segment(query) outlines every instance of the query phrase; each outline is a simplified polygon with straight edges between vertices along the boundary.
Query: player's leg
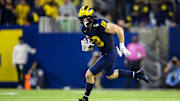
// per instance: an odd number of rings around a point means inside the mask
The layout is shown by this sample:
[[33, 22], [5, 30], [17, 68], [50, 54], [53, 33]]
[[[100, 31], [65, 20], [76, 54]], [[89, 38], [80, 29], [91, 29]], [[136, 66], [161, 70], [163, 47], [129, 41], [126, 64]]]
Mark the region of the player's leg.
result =
[[112, 71], [114, 72], [110, 75], [107, 74], [107, 77], [106, 75], [107, 79], [116, 79], [122, 77], [133, 78], [135, 74], [135, 72], [128, 70], [121, 69], [117, 69]]
[[104, 69], [107, 67], [108, 63], [105, 61], [106, 59], [107, 58], [103, 57], [99, 59], [95, 65], [89, 69], [87, 71], [85, 75], [86, 79], [86, 90], [84, 96], [80, 99], [78, 100], [81, 101], [88, 101], [88, 98], [93, 88], [95, 82], [94, 81], [95, 78], [97, 74], [98, 74]]
[[116, 79], [122, 77], [133, 78], [135, 74], [135, 72], [129, 70], [119, 69], [114, 70], [115, 64], [114, 66], [114, 62], [112, 65], [108, 66], [105, 70], [105, 72], [107, 79]]
[[21, 85], [21, 80], [20, 69], [18, 64], [16, 64], [16, 68], [18, 76], [18, 88], [21, 88], [19, 87], [23, 85]]
[[107, 65], [109, 66], [105, 69], [106, 76], [107, 75], [106, 77], [109, 79], [114, 79], [122, 77], [133, 78], [134, 78], [146, 81], [147, 83], [148, 81], [148, 79], [146, 75], [145, 75], [143, 70], [141, 70], [136, 72], [128, 70], [122, 69], [118, 69], [114, 70], [113, 68], [115, 67], [114, 64], [117, 58], [116, 54], [117, 56], [117, 50], [112, 50], [111, 53], [107, 54], [107, 60], [106, 60], [107, 62], [111, 61], [111, 65]]
[[91, 69], [88, 69], [85, 75], [86, 81], [86, 89], [84, 97], [86, 98], [87, 97], [90, 95], [92, 88], [93, 90], [95, 76], [90, 70]]
[[110, 70], [106, 73], [107, 77], [106, 75], [107, 79], [115, 79], [123, 77], [132, 78], [134, 78], [138, 80], [143, 80], [148, 83], [149, 81], [146, 75], [145, 75], [143, 70], [140, 70], [136, 72], [128, 70], [120, 69], [113, 70], [115, 71], [108, 69]]
[[120, 69], [118, 69], [114, 70], [115, 64], [115, 62], [117, 59], [118, 54], [116, 48], [115, 50], [111, 50], [113, 51], [109, 54], [108, 55], [109, 59], [108, 57], [108, 61], [111, 61], [111, 65], [110, 65], [105, 69], [105, 73], [108, 79], [115, 79], [120, 77], [124, 77], [133, 78], [135, 74], [136, 73], [128, 70]]

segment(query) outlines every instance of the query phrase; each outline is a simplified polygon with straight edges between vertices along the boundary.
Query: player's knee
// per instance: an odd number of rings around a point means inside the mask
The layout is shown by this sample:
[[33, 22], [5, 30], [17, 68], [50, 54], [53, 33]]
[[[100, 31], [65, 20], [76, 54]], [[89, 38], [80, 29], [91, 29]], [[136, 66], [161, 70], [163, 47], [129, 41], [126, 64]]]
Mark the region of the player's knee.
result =
[[90, 70], [88, 70], [85, 75], [86, 79], [90, 79], [95, 77], [94, 76]]
[[108, 76], [105, 77], [108, 79], [114, 79], [118, 78], [119, 75], [118, 70], [114, 70], [114, 73], [112, 75]]

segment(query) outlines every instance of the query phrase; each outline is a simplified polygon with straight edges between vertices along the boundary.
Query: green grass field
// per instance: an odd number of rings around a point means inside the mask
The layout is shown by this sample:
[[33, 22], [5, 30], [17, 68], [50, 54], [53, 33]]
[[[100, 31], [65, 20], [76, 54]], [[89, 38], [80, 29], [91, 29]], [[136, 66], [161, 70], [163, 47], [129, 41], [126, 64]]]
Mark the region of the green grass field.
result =
[[[180, 91], [176, 90], [94, 90], [91, 95], [89, 100], [92, 101], [180, 101]], [[82, 96], [84, 92], [83, 90], [71, 90], [67, 91], [61, 90], [32, 90], [28, 91], [24, 90], [8, 89], [0, 89], [0, 101], [77, 101], [77, 98]]]

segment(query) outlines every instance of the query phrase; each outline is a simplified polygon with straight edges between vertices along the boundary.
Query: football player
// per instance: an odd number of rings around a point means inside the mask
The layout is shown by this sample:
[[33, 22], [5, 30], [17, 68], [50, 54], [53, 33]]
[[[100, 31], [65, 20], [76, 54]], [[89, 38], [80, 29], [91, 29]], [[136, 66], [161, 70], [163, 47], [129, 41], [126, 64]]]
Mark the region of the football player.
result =
[[[86, 90], [84, 96], [80, 99], [77, 100], [80, 101], [88, 101], [88, 96], [89, 98], [90, 93], [93, 88], [95, 76], [99, 73], [103, 71], [107, 78], [108, 79], [116, 79], [122, 77], [134, 78], [139, 80], [143, 80], [147, 82], [149, 82], [147, 76], [145, 75], [143, 70], [139, 70], [138, 72], [129, 71], [129, 70], [118, 69], [114, 69], [115, 66], [114, 66], [116, 59], [117, 61], [118, 53], [121, 57], [123, 53], [126, 57], [130, 55], [130, 53], [126, 48], [124, 44], [125, 39], [124, 38], [124, 32], [123, 28], [118, 26], [118, 25], [111, 23], [110, 23], [104, 19], [99, 18], [95, 17], [94, 12], [94, 11], [91, 7], [87, 6], [84, 6], [80, 8], [78, 15], [80, 21], [82, 25], [82, 27], [81, 29], [86, 38], [84, 38], [81, 42], [82, 47], [82, 51], [91, 51], [94, 46], [94, 44], [98, 47], [101, 53], [101, 58], [97, 61], [95, 65], [94, 65], [88, 69], [85, 75], [86, 81]], [[119, 48], [115, 46], [114, 39], [114, 34], [117, 34], [119, 41]]]

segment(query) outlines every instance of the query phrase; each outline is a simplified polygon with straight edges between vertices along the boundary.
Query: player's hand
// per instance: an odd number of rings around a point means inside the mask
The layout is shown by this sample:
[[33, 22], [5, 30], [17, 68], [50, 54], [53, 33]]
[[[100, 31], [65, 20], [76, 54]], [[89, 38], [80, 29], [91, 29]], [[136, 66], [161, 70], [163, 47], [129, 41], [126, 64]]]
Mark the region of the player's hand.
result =
[[124, 43], [120, 43], [120, 51], [127, 57], [131, 55], [131, 52], [125, 47]]
[[93, 42], [89, 39], [87, 38], [83, 38], [85, 39], [81, 40], [82, 51], [91, 51], [92, 50], [94, 46]]
[[119, 56], [122, 57], [122, 50], [121, 52], [118, 46], [116, 46], [117, 51]]

